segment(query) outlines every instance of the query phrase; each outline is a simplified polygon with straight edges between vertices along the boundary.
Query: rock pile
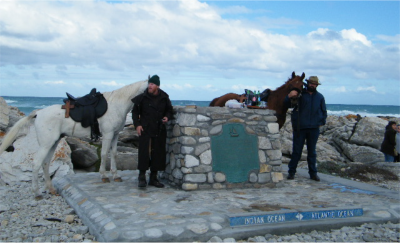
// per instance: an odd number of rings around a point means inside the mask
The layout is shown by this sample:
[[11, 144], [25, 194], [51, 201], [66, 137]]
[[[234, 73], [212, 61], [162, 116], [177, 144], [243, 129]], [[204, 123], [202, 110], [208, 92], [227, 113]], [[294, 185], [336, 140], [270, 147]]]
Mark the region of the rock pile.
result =
[[[326, 124], [320, 128], [321, 134], [318, 141], [316, 150], [317, 154], [317, 161], [321, 163], [326, 162], [338, 163], [343, 162], [350, 162], [373, 163], [384, 161], [383, 153], [379, 151], [382, 142], [384, 137], [385, 128], [388, 123], [387, 120], [377, 117], [368, 117], [344, 116], [340, 117], [336, 116], [328, 116]], [[290, 110], [285, 123], [280, 132], [281, 136], [283, 162], [289, 163], [292, 150], [292, 125], [290, 119]], [[301, 160], [306, 165], [307, 150], [305, 145]], [[398, 123], [400, 120], [399, 118], [390, 118]]]
[[307, 234], [303, 233], [294, 234], [281, 236], [268, 234], [264, 236], [257, 236], [251, 237], [246, 240], [241, 240], [237, 241], [232, 238], [221, 239], [220, 237], [216, 236], [212, 237], [208, 242], [216, 242], [214, 243], [223, 242], [398, 242], [400, 239], [399, 235], [400, 229], [400, 224], [390, 222], [380, 225], [372, 223], [364, 224], [358, 227], [342, 227], [341, 229], [333, 230], [327, 232], [317, 231], [315, 230]]
[[36, 202], [31, 195], [31, 184], [26, 182], [20, 182], [12, 185], [4, 186], [0, 186], [0, 242], [80, 242], [85, 241], [89, 242], [95, 239], [89, 232], [89, 228], [83, 224], [80, 218], [76, 215], [74, 210], [67, 204], [63, 198], [59, 196], [45, 195], [44, 199]]
[[[69, 206], [62, 197], [46, 195], [42, 201], [34, 201], [31, 192], [30, 180], [31, 170], [31, 161], [37, 147], [35, 130], [31, 127], [23, 132], [13, 145], [14, 153], [3, 153], [0, 157], [0, 241], [62, 242], [89, 242], [97, 240], [89, 232], [88, 227], [82, 224], [81, 220]], [[346, 163], [352, 162], [373, 163], [386, 168], [385, 164], [375, 162], [383, 161], [383, 156], [379, 150], [387, 121], [381, 118], [365, 117], [360, 119], [343, 117], [329, 116], [326, 125], [321, 128], [321, 135], [317, 145], [317, 158], [319, 162]], [[375, 224], [365, 224], [358, 227], [345, 227], [327, 232], [314, 231], [307, 234], [296, 234], [281, 236], [274, 235], [254, 236], [246, 240], [230, 238], [222, 239], [216, 236], [212, 237], [208, 242], [273, 242], [296, 241], [363, 241], [367, 242], [384, 241], [400, 242], [399, 234], [400, 224], [388, 223], [379, 225]], [[93, 170], [98, 159], [98, 147], [90, 144], [86, 141], [70, 138], [61, 140], [50, 170], [53, 176], [62, 176], [68, 173], [75, 173], [80, 165], [84, 170], [89, 171]], [[118, 158], [120, 168], [131, 169], [136, 169], [137, 163], [137, 150], [135, 144], [137, 140], [137, 134], [130, 124], [131, 120], [128, 114], [127, 119], [127, 125], [120, 135]], [[24, 116], [17, 108], [8, 106], [0, 96], [0, 143], [5, 132]], [[289, 118], [280, 132], [282, 146], [283, 162], [288, 162], [291, 154], [291, 148], [292, 132]], [[304, 153], [301, 160], [306, 161], [306, 153]], [[77, 161], [82, 162], [78, 167]], [[400, 174], [400, 169], [396, 173]]]
[[[317, 145], [317, 162], [322, 163], [326, 162], [333, 163], [347, 163], [351, 162], [370, 163], [384, 162], [384, 156], [379, 150], [387, 123], [387, 118], [350, 116], [328, 116], [326, 125], [320, 128], [321, 133]], [[80, 171], [93, 172], [98, 168], [101, 143], [89, 143], [89, 140], [83, 140], [75, 138], [68, 138], [61, 140], [51, 167], [51, 175], [63, 175]], [[36, 140], [36, 135], [33, 125], [20, 133], [20, 137], [13, 143], [13, 153], [3, 153], [0, 157], [0, 179], [6, 182], [30, 181], [31, 163], [34, 154], [38, 147]], [[137, 166], [138, 154], [137, 148], [138, 142], [138, 136], [132, 124], [131, 115], [127, 114], [126, 125], [119, 138], [117, 158], [119, 170], [135, 170]], [[2, 97], [0, 97], [0, 142], [7, 131], [20, 119], [24, 116], [18, 109], [7, 105]], [[292, 150], [292, 126], [290, 120], [290, 109], [285, 124], [280, 131], [280, 138], [283, 163], [289, 163]], [[305, 145], [299, 167], [306, 167], [307, 150]], [[400, 118], [389, 118], [396, 121], [400, 123]], [[109, 171], [109, 162], [105, 167]]]

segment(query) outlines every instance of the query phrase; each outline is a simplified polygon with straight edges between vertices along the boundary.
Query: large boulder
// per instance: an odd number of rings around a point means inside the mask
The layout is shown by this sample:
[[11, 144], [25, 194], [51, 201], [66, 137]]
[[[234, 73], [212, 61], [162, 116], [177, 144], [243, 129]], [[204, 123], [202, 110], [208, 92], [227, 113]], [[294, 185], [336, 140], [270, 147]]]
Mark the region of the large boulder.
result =
[[118, 146], [131, 147], [138, 147], [139, 145], [139, 137], [133, 125], [131, 125], [126, 127], [119, 133]]
[[[336, 162], [342, 162], [346, 161], [351, 162], [374, 163], [384, 160], [383, 154], [379, 151], [380, 145], [383, 139], [385, 128], [388, 121], [377, 117], [364, 117], [364, 118], [348, 116], [328, 116], [326, 124], [319, 129], [321, 133], [318, 141], [316, 150], [317, 154], [317, 160], [321, 162], [333, 161]], [[288, 162], [292, 153], [292, 125], [290, 119], [290, 113], [288, 113], [285, 125], [280, 129], [282, 149], [283, 162]], [[300, 164], [306, 164], [307, 151], [307, 147], [304, 146], [302, 155], [300, 160]]]
[[350, 143], [359, 145], [364, 146], [368, 146], [376, 149], [380, 149], [380, 146], [384, 138], [385, 128], [388, 123], [388, 121], [382, 119], [377, 117], [363, 117], [357, 124], [354, 132], [349, 141]]
[[324, 136], [329, 137], [329, 143], [335, 147], [346, 159], [348, 161], [353, 162], [372, 163], [381, 161], [385, 161], [383, 155], [379, 150], [384, 136], [385, 128], [388, 122], [385, 120], [378, 117], [366, 117], [362, 118], [357, 121], [353, 119], [348, 119], [345, 117], [339, 117], [337, 121], [338, 126], [325, 132]]
[[9, 114], [9, 122], [8, 129], [9, 129], [17, 122], [22, 118], [25, 117], [25, 114], [18, 109], [17, 107], [9, 106], [10, 111]]
[[[32, 175], [34, 157], [39, 149], [39, 145], [37, 141], [36, 134], [34, 126], [30, 126], [26, 136], [19, 137], [13, 144], [14, 150], [13, 152], [3, 152], [0, 156], [0, 176], [3, 181], [9, 184], [21, 181], [31, 181]], [[62, 176], [73, 173], [73, 167], [70, 156], [71, 152], [70, 148], [63, 138], [61, 139], [51, 160], [49, 171], [51, 176], [55, 177]], [[42, 168], [39, 172], [39, 176], [42, 178], [43, 171]]]
[[352, 118], [333, 116], [328, 116], [327, 119], [326, 124], [320, 128], [321, 134], [322, 135], [328, 140], [330, 140], [334, 137], [339, 137], [344, 140], [348, 140], [352, 135], [354, 130], [355, 125], [358, 124], [356, 120]]
[[[138, 136], [136, 131], [132, 125], [126, 127], [119, 133], [119, 137], [117, 146], [116, 165], [118, 170], [136, 170], [138, 162]], [[94, 155], [95, 151], [95, 147], [89, 144], [90, 139], [67, 138], [67, 140], [71, 147], [72, 153], [72, 162], [76, 171], [78, 170], [81, 172], [91, 172], [98, 171], [100, 159], [96, 153], [96, 158]], [[105, 166], [106, 171], [110, 170], [110, 160], [111, 155], [109, 150], [107, 160]], [[85, 163], [85, 165], [80, 165], [86, 160], [85, 155], [94, 154], [90, 163]], [[94, 144], [101, 150], [102, 144], [101, 140], [97, 142], [91, 142]], [[74, 155], [76, 152], [79, 157]]]
[[[137, 170], [138, 160], [138, 149], [129, 147], [118, 146], [117, 149], [116, 165], [118, 170]], [[110, 170], [110, 156], [109, 154], [106, 165], [106, 170]]]
[[3, 97], [0, 97], [0, 131], [5, 131], [8, 126], [9, 122], [9, 108], [6, 102]]
[[339, 138], [333, 138], [333, 141], [340, 147], [341, 151], [342, 155], [343, 154], [352, 162], [372, 163], [384, 161], [384, 157], [383, 153], [376, 149], [371, 147], [365, 146], [361, 146], [354, 144], [349, 143]]
[[92, 167], [95, 163], [99, 161], [99, 157], [97, 151], [97, 147], [94, 146], [85, 141], [82, 140], [78, 138], [72, 137], [67, 137], [66, 140], [71, 149], [71, 159], [72, 163], [76, 169], [81, 169], [88, 168]]
[[[18, 108], [10, 106], [9, 107], [3, 97], [0, 97], [0, 142], [1, 142], [4, 136], [9, 129], [18, 121], [25, 116]], [[23, 129], [18, 135], [18, 137], [26, 134], [26, 129]]]

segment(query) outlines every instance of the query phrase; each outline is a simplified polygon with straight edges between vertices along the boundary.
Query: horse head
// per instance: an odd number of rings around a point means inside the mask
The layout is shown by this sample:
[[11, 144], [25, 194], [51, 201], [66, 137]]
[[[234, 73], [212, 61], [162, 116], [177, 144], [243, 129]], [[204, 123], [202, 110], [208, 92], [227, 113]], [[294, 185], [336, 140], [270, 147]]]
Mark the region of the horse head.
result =
[[292, 97], [291, 100], [292, 105], [296, 105], [298, 102], [298, 100], [301, 96], [302, 91], [305, 83], [303, 81], [305, 77], [305, 73], [303, 72], [301, 76], [296, 76], [295, 72], [293, 70], [291, 79], [287, 82], [289, 92], [290, 91], [295, 90], [298, 92], [298, 96], [296, 97]]

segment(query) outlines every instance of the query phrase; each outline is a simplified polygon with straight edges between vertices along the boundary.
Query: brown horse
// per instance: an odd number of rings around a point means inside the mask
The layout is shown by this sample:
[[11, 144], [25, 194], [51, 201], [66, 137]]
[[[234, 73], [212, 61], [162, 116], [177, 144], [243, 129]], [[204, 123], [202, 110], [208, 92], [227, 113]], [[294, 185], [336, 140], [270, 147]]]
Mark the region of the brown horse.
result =
[[[291, 77], [281, 86], [274, 91], [267, 89], [263, 91], [261, 97], [266, 96], [260, 100], [267, 101], [268, 109], [275, 110], [278, 123], [280, 129], [284, 125], [286, 118], [286, 113], [288, 109], [284, 104], [284, 100], [285, 98], [291, 90], [295, 89], [302, 92], [303, 86], [303, 81], [305, 77], [304, 71], [301, 76], [297, 76], [293, 70]], [[217, 98], [212, 100], [209, 106], [218, 106], [223, 107], [228, 100], [234, 99], [241, 102], [245, 99], [245, 94], [240, 95], [232, 93], [229, 93]]]
[[238, 101], [239, 102], [243, 102], [243, 100], [247, 98], [246, 97], [245, 95], [240, 95], [233, 93], [228, 93], [220, 97], [218, 97], [214, 99], [210, 102], [209, 106], [218, 107], [224, 107], [226, 102], [229, 100], [233, 100], [233, 99]]

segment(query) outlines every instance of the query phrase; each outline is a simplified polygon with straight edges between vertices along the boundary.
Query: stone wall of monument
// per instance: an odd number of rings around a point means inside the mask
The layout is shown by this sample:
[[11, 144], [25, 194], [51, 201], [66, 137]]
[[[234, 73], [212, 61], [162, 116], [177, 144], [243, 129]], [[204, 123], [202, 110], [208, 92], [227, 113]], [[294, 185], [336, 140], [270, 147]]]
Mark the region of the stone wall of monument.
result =
[[[222, 107], [194, 107], [174, 106], [175, 119], [167, 125], [167, 166], [161, 177], [168, 180], [171, 184], [186, 190], [236, 188], [245, 188], [274, 187], [284, 179], [281, 172], [282, 158], [279, 127], [273, 110], [243, 108], [237, 109]], [[243, 148], [239, 145], [230, 143], [230, 136], [222, 133], [228, 128], [240, 138], [254, 138], [255, 144], [251, 149], [255, 152], [249, 155], [257, 158], [258, 165], [247, 169], [246, 152], [242, 150], [249, 144], [243, 144]], [[234, 181], [232, 174], [237, 174], [240, 170], [240, 175], [245, 177], [244, 181]], [[215, 170], [221, 168], [221, 164], [229, 166], [226, 171]], [[239, 166], [230, 167], [230, 162]], [[219, 155], [217, 167], [216, 155]], [[225, 153], [229, 159], [224, 160]], [[223, 134], [227, 139], [221, 139]], [[239, 151], [239, 155], [234, 154]]]

